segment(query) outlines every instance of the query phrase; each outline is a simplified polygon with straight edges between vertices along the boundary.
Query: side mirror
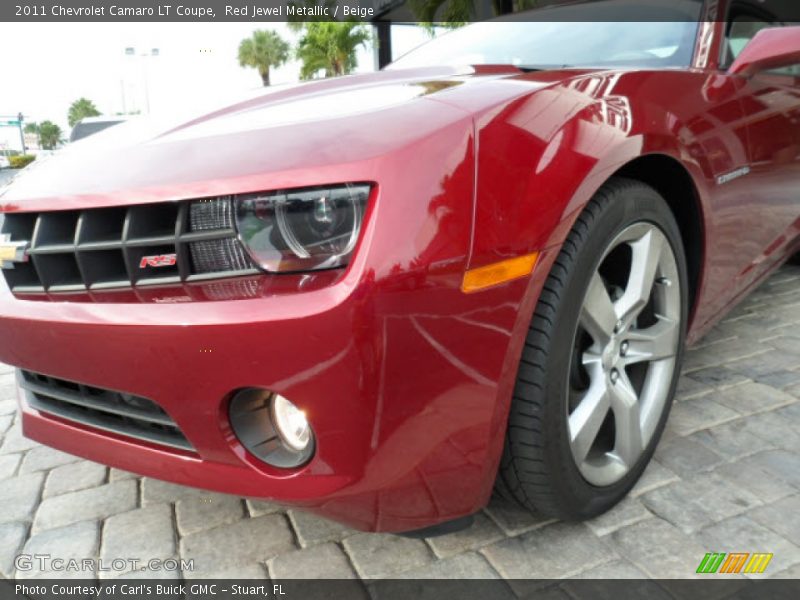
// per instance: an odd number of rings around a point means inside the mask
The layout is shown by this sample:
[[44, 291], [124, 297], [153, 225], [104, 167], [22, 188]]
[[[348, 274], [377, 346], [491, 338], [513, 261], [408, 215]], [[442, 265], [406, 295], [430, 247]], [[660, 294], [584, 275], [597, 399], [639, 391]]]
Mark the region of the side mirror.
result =
[[780, 27], [764, 29], [757, 33], [753, 38], [744, 48], [729, 69], [729, 74], [748, 77], [760, 72], [800, 64], [800, 25], [791, 27]]

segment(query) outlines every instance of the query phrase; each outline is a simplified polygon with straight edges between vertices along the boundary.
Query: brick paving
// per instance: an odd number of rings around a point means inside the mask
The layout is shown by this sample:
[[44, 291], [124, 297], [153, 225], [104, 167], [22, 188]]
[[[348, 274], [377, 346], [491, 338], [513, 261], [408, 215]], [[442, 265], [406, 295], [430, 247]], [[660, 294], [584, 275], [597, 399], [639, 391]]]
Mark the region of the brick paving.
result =
[[[613, 510], [587, 523], [561, 523], [540, 518], [496, 500], [477, 516], [471, 529], [426, 540], [357, 532], [333, 522], [273, 504], [200, 491], [128, 474], [46, 448], [22, 437], [15, 409], [12, 369], [0, 365], [0, 576], [7, 578], [44, 576], [46, 571], [15, 572], [13, 558], [20, 553], [44, 553], [63, 558], [102, 558], [106, 564], [118, 557], [194, 559], [194, 571], [150, 573], [164, 578], [241, 577], [265, 578], [320, 577], [330, 578], [451, 577], [507, 578], [514, 594], [527, 595], [536, 584], [534, 578], [689, 578], [706, 551], [762, 551], [775, 553], [766, 575], [774, 577], [798, 577], [800, 569], [800, 267], [786, 265], [688, 353], [676, 403], [655, 459], [628, 498]], [[101, 578], [125, 575], [124, 570], [94, 574]], [[569, 591], [569, 582], [558, 592]]]

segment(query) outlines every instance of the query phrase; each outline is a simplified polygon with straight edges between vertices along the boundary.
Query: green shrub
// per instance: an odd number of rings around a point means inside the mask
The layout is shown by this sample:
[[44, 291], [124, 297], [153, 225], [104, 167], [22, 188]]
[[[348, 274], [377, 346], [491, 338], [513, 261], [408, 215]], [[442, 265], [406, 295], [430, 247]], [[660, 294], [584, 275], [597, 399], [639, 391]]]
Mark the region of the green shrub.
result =
[[34, 155], [25, 154], [25, 155], [14, 156], [10, 156], [9, 159], [10, 167], [16, 169], [20, 169], [25, 167], [36, 159]]

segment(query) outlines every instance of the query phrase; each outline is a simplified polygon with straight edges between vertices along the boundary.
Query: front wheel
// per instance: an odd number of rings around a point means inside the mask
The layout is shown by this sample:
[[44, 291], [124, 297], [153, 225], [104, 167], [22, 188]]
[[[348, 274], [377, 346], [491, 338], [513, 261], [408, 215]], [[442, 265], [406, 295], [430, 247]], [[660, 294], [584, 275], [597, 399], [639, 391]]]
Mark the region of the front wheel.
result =
[[531, 510], [562, 519], [583, 519], [599, 515], [621, 500], [639, 478], [650, 459], [664, 427], [677, 383], [688, 314], [686, 261], [678, 226], [665, 200], [653, 189], [637, 181], [614, 179], [601, 189], [576, 221], [548, 277], [533, 316], [520, 363], [497, 486], [499, 491]]

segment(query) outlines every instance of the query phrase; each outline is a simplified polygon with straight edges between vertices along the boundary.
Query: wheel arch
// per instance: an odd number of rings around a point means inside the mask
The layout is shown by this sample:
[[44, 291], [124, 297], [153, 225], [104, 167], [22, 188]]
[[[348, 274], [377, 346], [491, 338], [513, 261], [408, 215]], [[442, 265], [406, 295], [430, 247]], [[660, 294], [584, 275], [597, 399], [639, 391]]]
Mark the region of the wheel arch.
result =
[[703, 207], [697, 187], [688, 169], [678, 160], [666, 154], [647, 154], [632, 160], [617, 170], [611, 177], [622, 177], [639, 181], [652, 187], [665, 199], [679, 226], [686, 255], [690, 288], [689, 292], [690, 310], [693, 315], [698, 301], [703, 268], [706, 231]]

